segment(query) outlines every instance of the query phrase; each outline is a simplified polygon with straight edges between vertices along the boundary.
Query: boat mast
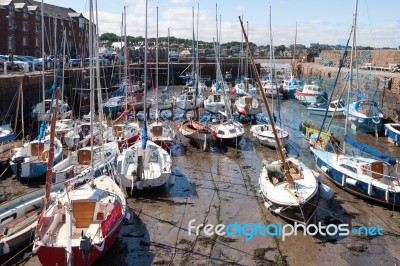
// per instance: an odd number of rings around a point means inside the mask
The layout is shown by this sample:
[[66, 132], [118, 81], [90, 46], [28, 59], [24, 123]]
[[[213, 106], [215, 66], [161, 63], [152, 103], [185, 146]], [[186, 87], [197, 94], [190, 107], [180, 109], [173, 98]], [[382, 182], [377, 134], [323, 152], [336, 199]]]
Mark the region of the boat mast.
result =
[[93, 89], [94, 86], [93, 81], [94, 83], [93, 76], [93, 44], [93, 1], [89, 0], [89, 59], [90, 57], [89, 64], [89, 80], [90, 102], [90, 127], [91, 127], [90, 131], [91, 137], [90, 135], [91, 147], [91, 165], [92, 167], [94, 163], [93, 160], [93, 143], [94, 139], [93, 135], [93, 131], [94, 109], [93, 107], [94, 103], [94, 94]]
[[45, 55], [44, 48], [45, 43], [44, 40], [44, 9], [43, 0], [41, 2], [41, 35], [42, 61], [42, 98], [43, 96], [42, 103], [42, 108], [41, 113], [44, 114], [45, 112], [45, 69], [46, 65], [45, 58], [44, 53]]
[[168, 45], [167, 50], [167, 55], [168, 53], [167, 62], [167, 66], [168, 64], [167, 71], [167, 86], [170, 86], [170, 26], [168, 29], [168, 30], [167, 47]]
[[[248, 93], [249, 89], [249, 82], [248, 65], [248, 53], [251, 51], [247, 51], [246, 55], [246, 59], [245, 76], [245, 92]], [[246, 21], [246, 25], [247, 27], [246, 29], [248, 35], [249, 32], [248, 21]], [[243, 40], [243, 37], [242, 38]], [[243, 44], [243, 41], [242, 42]]]
[[[349, 115], [349, 107], [351, 91], [353, 88], [353, 69], [354, 51], [356, 43], [356, 26], [357, 18], [358, 0], [356, 0], [355, 3], [355, 12], [353, 15], [353, 40], [350, 57], [350, 73], [348, 90], [347, 99], [346, 113], [345, 128], [344, 133], [345, 137], [347, 135], [347, 131]], [[346, 152], [346, 142], [344, 142], [343, 145], [343, 154], [347, 153]]]
[[[261, 92], [262, 99], [266, 108], [266, 111], [269, 118], [273, 133], [276, 143], [277, 147], [277, 151], [284, 169], [285, 176], [289, 184], [293, 185], [294, 183], [293, 179], [289, 171], [289, 168], [286, 162], [286, 160], [285, 156], [283, 152], [282, 146], [278, 137], [276, 128], [275, 127], [275, 123], [272, 117], [272, 114], [269, 107], [265, 94], [264, 90], [262, 89], [261, 82], [256, 66], [254, 60], [253, 56], [249, 53], [249, 59], [252, 66], [255, 77]], [[241, 19], [239, 15], [239, 19], [241, 26], [242, 30], [245, 40], [247, 49], [249, 50], [249, 42]]]
[[[148, 60], [147, 55], [148, 48], [147, 31], [148, 16], [147, 12], [148, 8], [148, 0], [146, 0], [146, 8], [145, 27], [145, 41], [144, 45], [145, 45], [144, 64], [144, 97], [143, 101], [144, 109], [144, 118], [145, 124], [147, 121], [147, 110], [146, 106], [147, 88], [147, 81], [148, 77], [147, 76], [148, 71], [147, 60]], [[147, 130], [147, 125], [146, 128]]]
[[293, 51], [293, 59], [292, 72], [292, 76], [297, 77], [296, 64], [296, 53], [297, 37], [297, 22], [296, 22], [295, 39]]
[[157, 11], [157, 18], [156, 35], [156, 75], [155, 79], [156, 87], [156, 110], [155, 114], [156, 122], [158, 122], [159, 117], [159, 113], [158, 96], [158, 82], [159, 84], [158, 76], [159, 60], [158, 55], [159, 57], [159, 52], [158, 35], [158, 6], [156, 7]]

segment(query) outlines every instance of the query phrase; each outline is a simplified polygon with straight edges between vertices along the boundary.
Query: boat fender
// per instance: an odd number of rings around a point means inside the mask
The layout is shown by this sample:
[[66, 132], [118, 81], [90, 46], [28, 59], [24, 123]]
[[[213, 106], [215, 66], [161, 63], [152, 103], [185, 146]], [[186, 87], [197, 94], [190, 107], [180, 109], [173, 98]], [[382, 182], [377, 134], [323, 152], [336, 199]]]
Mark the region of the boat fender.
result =
[[[329, 169], [325, 166], [321, 166], [321, 170], [325, 172], [326, 173], [330, 172], [329, 171]], [[319, 179], [319, 181], [320, 181], [320, 180]]]
[[372, 182], [369, 182], [368, 185], [368, 195], [371, 196], [372, 192]]
[[275, 208], [274, 213], [279, 214], [281, 213], [282, 209], [283, 208], [281, 208], [280, 207], [276, 209]]
[[385, 198], [386, 202], [389, 202], [389, 186], [387, 186], [385, 193]]
[[319, 194], [322, 199], [326, 200], [330, 200], [333, 196], [334, 193], [332, 189], [328, 186], [324, 184], [320, 183], [319, 186]]
[[347, 183], [353, 186], [356, 186], [358, 183], [358, 181], [352, 178], [348, 177], [347, 176], [346, 181]]
[[4, 241], [2, 250], [3, 254], [8, 254], [10, 252], [10, 248], [7, 242], [5, 242]]
[[321, 174], [317, 173], [319, 172], [313, 171], [312, 172], [313, 174], [318, 181], [319, 182], [323, 181], [322, 180], [322, 178]]

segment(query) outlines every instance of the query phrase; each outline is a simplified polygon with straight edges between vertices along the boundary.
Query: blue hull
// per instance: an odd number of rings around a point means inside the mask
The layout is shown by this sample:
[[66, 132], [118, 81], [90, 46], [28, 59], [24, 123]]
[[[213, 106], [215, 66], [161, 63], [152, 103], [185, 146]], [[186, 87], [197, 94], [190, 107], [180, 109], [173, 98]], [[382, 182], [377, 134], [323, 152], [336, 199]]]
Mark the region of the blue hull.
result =
[[359, 131], [369, 133], [374, 133], [376, 129], [378, 133], [379, 132], [383, 130], [383, 126], [382, 119], [379, 119], [379, 123], [375, 123], [372, 118], [360, 118], [353, 116], [351, 116], [350, 119], [356, 127], [356, 130]]
[[391, 130], [391, 127], [389, 127], [385, 125], [385, 135], [392, 139], [394, 142], [399, 143], [400, 141], [400, 134], [397, 133]]
[[[29, 162], [31, 163], [23, 163], [21, 164], [21, 168], [27, 165], [28, 164], [30, 164], [30, 174], [26, 176], [26, 175], [21, 174], [21, 179], [31, 179], [40, 177], [46, 174], [48, 163], [46, 162], [39, 162], [35, 163]], [[17, 164], [10, 164], [10, 167], [14, 175], [17, 175]], [[54, 158], [54, 166], [62, 160], [62, 153], [60, 153], [60, 155]]]
[[123, 108], [120, 106], [114, 106], [112, 107], [103, 107], [103, 112], [106, 113], [112, 113], [114, 114], [122, 111]]
[[[365, 198], [392, 205], [400, 206], [400, 192], [397, 193], [389, 191], [388, 195], [388, 199], [386, 202], [386, 190], [379, 188], [375, 186], [372, 186], [371, 194], [368, 194], [368, 183], [358, 180], [355, 185], [350, 184], [346, 182], [344, 188], [342, 185], [343, 177], [343, 173], [335, 169], [327, 162], [318, 157], [314, 152], [314, 155], [317, 167], [321, 169], [324, 173], [325, 172], [327, 177], [338, 186], [352, 193]], [[323, 168], [327, 169], [324, 172]]]

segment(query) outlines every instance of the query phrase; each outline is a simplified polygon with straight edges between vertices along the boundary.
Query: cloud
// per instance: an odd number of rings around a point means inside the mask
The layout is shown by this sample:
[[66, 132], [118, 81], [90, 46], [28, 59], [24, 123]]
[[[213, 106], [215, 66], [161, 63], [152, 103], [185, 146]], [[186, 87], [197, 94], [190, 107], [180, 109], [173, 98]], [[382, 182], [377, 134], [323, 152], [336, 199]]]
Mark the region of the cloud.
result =
[[173, 4], [184, 4], [188, 2], [188, 0], [171, 0], [169, 1]]

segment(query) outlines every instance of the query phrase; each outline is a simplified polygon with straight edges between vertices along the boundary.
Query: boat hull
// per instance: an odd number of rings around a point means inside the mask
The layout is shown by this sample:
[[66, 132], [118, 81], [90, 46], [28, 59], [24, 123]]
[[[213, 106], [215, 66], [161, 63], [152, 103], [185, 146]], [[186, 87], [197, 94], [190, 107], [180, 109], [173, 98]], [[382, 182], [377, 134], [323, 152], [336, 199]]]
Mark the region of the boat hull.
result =
[[334, 183], [338, 186], [351, 193], [362, 197], [368, 199], [376, 201], [387, 204], [393, 205], [400, 206], [400, 192], [387, 191], [383, 189], [376, 186], [372, 185], [371, 189], [371, 193], [368, 193], [369, 187], [368, 189], [369, 184], [362, 180], [358, 180], [354, 183], [350, 182], [346, 182], [342, 179], [346, 176], [346, 179], [353, 179], [345, 175], [345, 174], [331, 166], [332, 162], [331, 164], [329, 157], [322, 156], [315, 148], [312, 152], [314, 155], [316, 164], [319, 169], [324, 172], [328, 179]]
[[395, 144], [399, 145], [400, 143], [400, 124], [386, 124], [384, 125], [385, 131], [385, 135], [392, 140]]
[[[103, 256], [113, 244], [117, 238], [123, 224], [123, 219], [120, 219], [118, 224], [114, 228], [114, 229], [104, 240], [104, 248], [101, 252], [91, 244], [89, 260], [87, 264], [83, 259], [82, 252], [80, 251], [79, 246], [73, 246], [72, 251], [74, 260], [73, 263], [74, 266], [81, 265], [91, 265], [97, 261], [101, 256]], [[44, 246], [40, 246], [37, 251], [37, 255], [40, 261], [43, 266], [52, 266], [56, 265], [60, 266], [67, 265], [66, 256], [66, 252], [65, 247]]]

